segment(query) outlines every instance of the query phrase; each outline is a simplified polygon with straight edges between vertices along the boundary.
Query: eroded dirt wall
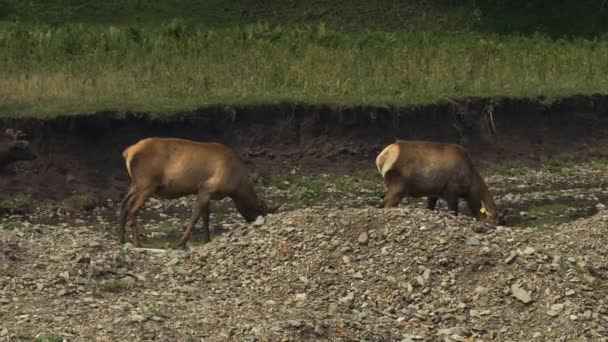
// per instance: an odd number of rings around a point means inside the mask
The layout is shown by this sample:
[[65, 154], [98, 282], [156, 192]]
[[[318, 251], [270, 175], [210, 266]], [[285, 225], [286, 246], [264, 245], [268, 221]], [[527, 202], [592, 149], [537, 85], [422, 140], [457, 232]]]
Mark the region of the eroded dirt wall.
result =
[[543, 99], [474, 98], [432, 105], [401, 107], [352, 107], [285, 104], [233, 107], [225, 106], [209, 107], [159, 120], [149, 113], [103, 113], [63, 116], [45, 120], [31, 119], [0, 119], [0, 128], [15, 128], [23, 130], [32, 142], [39, 157], [36, 161], [17, 163], [0, 172], [0, 195], [5, 196], [21, 193], [32, 195], [38, 198], [59, 200], [70, 194], [86, 191], [113, 199], [126, 189], [127, 179], [121, 154], [124, 148], [142, 138], [152, 136], [171, 136], [199, 140], [220, 141], [235, 147], [254, 171], [263, 174], [284, 173], [296, 168], [301, 172], [351, 172], [355, 170], [374, 170], [373, 160], [382, 147], [396, 139], [421, 139], [465, 144], [481, 168], [495, 163], [513, 161], [534, 162], [542, 159], [567, 155], [581, 157], [606, 153], [608, 145], [608, 95], [566, 97], [547, 105]]

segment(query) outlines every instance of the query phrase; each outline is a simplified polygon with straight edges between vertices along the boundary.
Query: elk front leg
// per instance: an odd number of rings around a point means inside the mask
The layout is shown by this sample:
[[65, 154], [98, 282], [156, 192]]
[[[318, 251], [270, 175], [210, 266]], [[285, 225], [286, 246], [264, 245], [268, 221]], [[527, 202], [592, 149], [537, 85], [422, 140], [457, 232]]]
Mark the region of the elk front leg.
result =
[[208, 241], [209, 239], [209, 232], [208, 228], [209, 218], [209, 205], [210, 197], [208, 193], [199, 193], [195, 202], [193, 206], [192, 211], [191, 217], [188, 225], [178, 245], [181, 248], [185, 248], [186, 244], [188, 241], [197, 222], [201, 215], [201, 214], [205, 214], [206, 220], [206, 227], [203, 233], [205, 240], [205, 235]]
[[451, 198], [447, 198], [447, 200], [448, 210], [452, 212], [455, 216], [458, 216], [458, 197], [449, 197]]
[[211, 241], [211, 237], [209, 229], [210, 221], [210, 203], [208, 202], [206, 206], [203, 207], [201, 211], [201, 215], [203, 220], [203, 243], [207, 243]]
[[428, 198], [427, 209], [431, 210], [435, 210], [438, 199], [438, 197], [429, 196]]

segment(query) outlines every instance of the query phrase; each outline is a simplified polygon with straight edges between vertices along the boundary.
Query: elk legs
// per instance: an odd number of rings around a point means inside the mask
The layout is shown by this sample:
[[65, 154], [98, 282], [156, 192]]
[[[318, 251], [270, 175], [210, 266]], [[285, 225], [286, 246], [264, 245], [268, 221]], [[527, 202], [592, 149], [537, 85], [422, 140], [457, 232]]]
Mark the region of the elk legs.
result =
[[450, 198], [446, 198], [448, 209], [450, 211], [456, 216], [458, 216], [458, 197], [448, 197]]
[[133, 246], [137, 247], [141, 247], [139, 232], [139, 225], [137, 221], [137, 216], [139, 211], [144, 204], [147, 199], [151, 197], [155, 189], [151, 188], [147, 188], [140, 192], [136, 192], [133, 196], [129, 201], [128, 204], [130, 204], [129, 213], [129, 217], [131, 228]]
[[427, 209], [431, 210], [435, 210], [438, 199], [438, 197], [435, 197], [429, 196], [428, 199]]
[[209, 219], [210, 213], [209, 209], [210, 199], [210, 194], [206, 193], [199, 193], [197, 199], [193, 205], [191, 218], [187, 227], [178, 245], [179, 247], [184, 248], [191, 235], [194, 228], [201, 215], [203, 216], [203, 242], [210, 242], [209, 223]]

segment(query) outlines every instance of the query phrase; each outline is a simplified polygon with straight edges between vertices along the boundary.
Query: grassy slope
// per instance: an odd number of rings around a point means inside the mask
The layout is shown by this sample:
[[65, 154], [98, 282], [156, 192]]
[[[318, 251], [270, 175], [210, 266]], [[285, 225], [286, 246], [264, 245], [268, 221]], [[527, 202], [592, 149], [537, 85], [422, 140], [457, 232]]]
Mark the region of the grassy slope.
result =
[[[455, 0], [417, 1], [323, 1], [184, 0], [173, 2], [142, 0], [81, 1], [74, 0], [28, 1], [0, 0], [0, 47], [5, 53], [0, 56], [0, 115], [41, 115], [109, 110], [141, 110], [163, 112], [184, 110], [211, 103], [253, 103], [278, 101], [337, 102], [352, 104], [403, 104], [435, 101], [444, 97], [507, 95], [517, 96], [536, 95], [560, 96], [578, 93], [608, 91], [608, 81], [603, 77], [608, 71], [608, 41], [601, 39], [553, 40], [563, 35], [590, 37], [604, 29], [606, 10], [599, 10], [597, 2], [589, 0], [544, 7], [543, 1], [511, 2], [503, 7], [489, 6], [487, 1], [474, 8], [471, 2]], [[569, 19], [569, 25], [564, 25], [564, 13], [591, 14], [579, 21]], [[518, 37], [509, 33], [539, 31], [546, 36]], [[267, 21], [270, 25], [254, 24]]]

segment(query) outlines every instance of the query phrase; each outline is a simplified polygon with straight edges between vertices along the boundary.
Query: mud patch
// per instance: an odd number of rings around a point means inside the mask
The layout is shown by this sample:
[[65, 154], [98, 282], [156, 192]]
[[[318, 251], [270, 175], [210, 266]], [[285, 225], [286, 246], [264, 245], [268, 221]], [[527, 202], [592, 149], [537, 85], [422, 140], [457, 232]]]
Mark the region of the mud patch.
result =
[[536, 204], [530, 203], [524, 206], [509, 208], [512, 210], [520, 210], [519, 213], [510, 217], [509, 224], [518, 227], [533, 227], [541, 229], [554, 229], [560, 224], [570, 222], [578, 219], [592, 216], [599, 211], [594, 207], [598, 202], [590, 201], [574, 201], [563, 200]]

